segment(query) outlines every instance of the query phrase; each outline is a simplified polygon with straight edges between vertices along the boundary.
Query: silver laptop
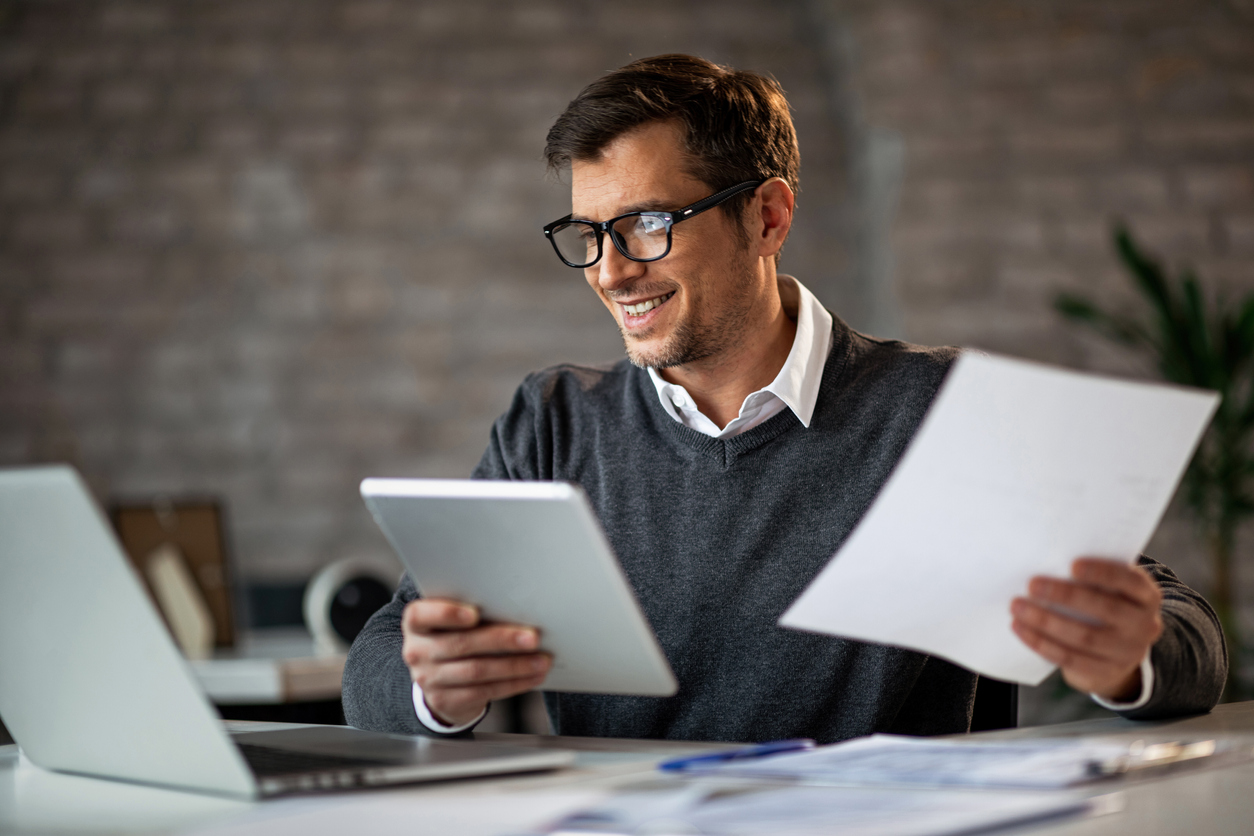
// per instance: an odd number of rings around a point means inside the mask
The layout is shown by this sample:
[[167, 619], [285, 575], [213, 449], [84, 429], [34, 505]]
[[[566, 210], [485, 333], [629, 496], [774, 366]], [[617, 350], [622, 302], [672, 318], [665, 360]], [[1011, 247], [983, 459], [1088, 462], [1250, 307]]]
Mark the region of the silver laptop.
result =
[[0, 717], [31, 762], [53, 770], [244, 797], [557, 768], [573, 762], [574, 753], [453, 740], [370, 733], [345, 727], [311, 727], [229, 734], [199, 687], [131, 567], [105, 519], [76, 472], [66, 465], [0, 471]]

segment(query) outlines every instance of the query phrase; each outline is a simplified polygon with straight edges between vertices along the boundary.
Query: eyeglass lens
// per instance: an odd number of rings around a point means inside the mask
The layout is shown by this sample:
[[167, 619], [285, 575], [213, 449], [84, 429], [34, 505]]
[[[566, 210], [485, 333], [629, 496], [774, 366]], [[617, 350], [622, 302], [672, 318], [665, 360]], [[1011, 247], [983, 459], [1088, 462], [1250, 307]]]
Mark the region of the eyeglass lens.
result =
[[[668, 225], [662, 217], [656, 214], [632, 214], [616, 219], [608, 231], [620, 252], [631, 258], [643, 260], [658, 258], [667, 252], [669, 237]], [[598, 254], [598, 234], [594, 224], [587, 222], [573, 221], [554, 228], [551, 236], [561, 255], [567, 262], [580, 266], [586, 266], [596, 262]]]

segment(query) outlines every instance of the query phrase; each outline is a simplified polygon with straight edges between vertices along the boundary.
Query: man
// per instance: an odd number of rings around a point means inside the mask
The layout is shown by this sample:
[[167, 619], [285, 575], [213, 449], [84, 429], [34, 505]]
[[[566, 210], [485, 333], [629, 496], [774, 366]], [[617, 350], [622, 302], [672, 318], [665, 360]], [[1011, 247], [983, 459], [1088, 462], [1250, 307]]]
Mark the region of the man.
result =
[[[562, 262], [579, 269], [618, 323], [629, 359], [608, 369], [559, 366], [528, 377], [495, 428], [475, 477], [575, 481], [587, 492], [680, 683], [670, 699], [547, 693], [544, 698], [556, 732], [564, 734], [749, 741], [805, 736], [828, 742], [874, 732], [933, 734], [968, 730], [977, 677], [951, 663], [916, 652], [782, 629], [775, 623], [845, 539], [904, 450], [957, 352], [874, 339], [854, 332], [826, 311], [800, 283], [775, 271], [793, 216], [799, 160], [787, 103], [774, 81], [674, 54], [635, 62], [592, 83], [571, 103], [550, 131], [546, 153], [551, 168], [571, 165], [572, 215], [544, 228]], [[1038, 578], [1009, 606], [1014, 630], [1029, 646], [1060, 666], [1067, 681], [1132, 718], [1208, 710], [1218, 698], [1227, 665], [1222, 636], [1210, 606], [1162, 566], [1144, 557], [1136, 567], [1109, 560], [1077, 559], [1071, 579]], [[481, 623], [475, 608], [455, 601], [421, 600], [407, 577], [392, 602], [374, 616], [351, 650], [344, 678], [345, 717], [358, 727], [417, 733], [457, 733], [474, 726], [490, 702], [538, 687], [550, 667], [534, 631], [524, 626]]]

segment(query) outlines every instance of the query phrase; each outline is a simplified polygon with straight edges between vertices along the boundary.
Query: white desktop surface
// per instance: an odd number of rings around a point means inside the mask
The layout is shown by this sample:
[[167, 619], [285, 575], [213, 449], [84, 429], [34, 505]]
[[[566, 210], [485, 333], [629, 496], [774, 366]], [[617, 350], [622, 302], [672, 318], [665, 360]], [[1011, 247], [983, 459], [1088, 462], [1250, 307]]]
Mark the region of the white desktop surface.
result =
[[[485, 734], [480, 737], [514, 744], [575, 749], [578, 754], [574, 767], [562, 771], [407, 786], [368, 791], [300, 796], [260, 802], [248, 802], [49, 772], [20, 757], [16, 745], [0, 746], [0, 834], [41, 834], [210, 832], [239, 836], [287, 832], [287, 827], [305, 836], [382, 831], [400, 819], [410, 820], [407, 835], [457, 833], [461, 836], [489, 836], [539, 822], [595, 801], [617, 784], [647, 776], [659, 760], [726, 746], [660, 741], [604, 740], [509, 734]], [[228, 729], [257, 731], [293, 725], [228, 721]]]
[[[360, 832], [451, 833], [481, 836], [519, 830], [596, 800], [602, 794], [649, 775], [658, 761], [712, 747], [707, 744], [496, 734], [482, 734], [483, 739], [526, 745], [567, 748], [579, 752], [575, 767], [564, 771], [249, 803], [45, 772], [19, 757], [15, 746], [0, 747], [0, 833], [132, 833], [200, 831], [217, 836], [296, 833], [306, 836]], [[1092, 786], [1092, 795], [1122, 791], [1125, 809], [1117, 813], [1016, 828], [1014, 834], [1188, 834], [1192, 836], [1243, 833], [1254, 831], [1254, 763]], [[1137, 723], [1116, 718], [984, 734], [1001, 738], [1109, 734], [1160, 739], [1229, 733], [1254, 734], [1254, 701], [1221, 706], [1210, 715], [1158, 723]]]

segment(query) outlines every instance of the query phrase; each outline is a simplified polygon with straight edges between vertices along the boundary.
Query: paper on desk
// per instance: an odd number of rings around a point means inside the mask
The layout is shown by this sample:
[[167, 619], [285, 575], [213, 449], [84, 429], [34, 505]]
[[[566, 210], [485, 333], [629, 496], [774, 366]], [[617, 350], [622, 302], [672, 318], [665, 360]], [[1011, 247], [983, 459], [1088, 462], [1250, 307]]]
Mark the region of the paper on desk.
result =
[[970, 739], [953, 740], [878, 734], [841, 743], [756, 760], [726, 763], [717, 770], [719, 774], [751, 777], [796, 779], [850, 786], [952, 786], [1018, 789], [1060, 789], [1101, 778], [1100, 767], [1130, 754], [1129, 742], [1112, 739], [1001, 740], [982, 742]]
[[1067, 576], [1073, 558], [1092, 555], [1133, 561], [1147, 543], [1219, 399], [1215, 393], [1082, 374], [1006, 358], [967, 353], [957, 360], [904, 456], [867, 513], [834, 557], [779, 621], [783, 626], [910, 648], [939, 656], [995, 678], [1037, 685], [1054, 667], [1022, 644], [1010, 629], [1009, 604], [1036, 574]]
[[768, 833], [774, 836], [817, 836], [838, 832], [844, 836], [934, 836], [987, 830], [1067, 815], [1112, 813], [1117, 806], [1067, 793], [975, 792], [961, 790], [873, 789], [794, 787], [745, 783], [672, 781], [647, 789], [629, 790], [610, 797], [596, 805], [560, 819], [543, 833], [557, 834], [698, 833], [714, 836], [747, 836]]

